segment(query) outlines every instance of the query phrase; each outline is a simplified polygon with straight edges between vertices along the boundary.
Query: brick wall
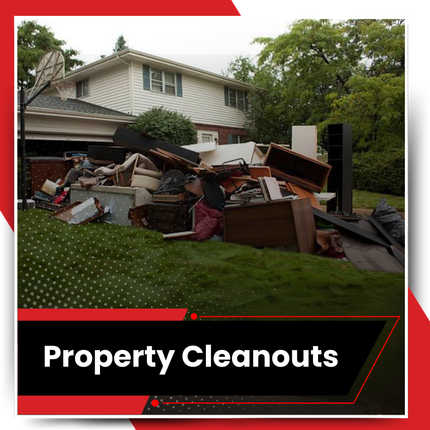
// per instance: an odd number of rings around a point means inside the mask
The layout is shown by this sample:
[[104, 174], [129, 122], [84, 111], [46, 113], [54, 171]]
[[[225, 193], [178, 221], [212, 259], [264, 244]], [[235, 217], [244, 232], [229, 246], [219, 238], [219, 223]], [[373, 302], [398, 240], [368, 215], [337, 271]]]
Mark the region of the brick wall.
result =
[[[210, 125], [202, 124], [194, 124], [197, 130], [217, 131], [219, 136], [219, 144], [225, 144], [229, 143], [228, 138], [229, 134], [236, 136], [242, 136], [246, 138], [246, 133], [244, 129], [238, 128], [227, 127]], [[245, 139], [243, 141], [247, 140]]]

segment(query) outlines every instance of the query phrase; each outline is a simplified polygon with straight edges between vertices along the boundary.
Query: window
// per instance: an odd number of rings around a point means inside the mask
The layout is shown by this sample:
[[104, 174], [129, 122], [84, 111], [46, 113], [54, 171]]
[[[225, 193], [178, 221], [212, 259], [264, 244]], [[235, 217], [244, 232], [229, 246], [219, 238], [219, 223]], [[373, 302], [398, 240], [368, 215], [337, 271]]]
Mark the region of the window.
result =
[[168, 72], [157, 69], [144, 65], [143, 68], [143, 76], [144, 90], [146, 90], [178, 96], [178, 97], [182, 97], [182, 75], [177, 73]]
[[244, 91], [235, 89], [228, 87], [224, 87], [225, 95], [225, 105], [243, 110], [248, 108], [248, 93]]
[[88, 79], [86, 79], [76, 83], [76, 98], [79, 98], [90, 95], [89, 94], [89, 90]]
[[197, 131], [198, 135], [198, 143], [217, 142], [219, 137], [218, 132], [214, 130], [199, 130]]
[[164, 74], [164, 91], [165, 93], [175, 95], [176, 93], [176, 87], [175, 74], [166, 72]]
[[206, 134], [202, 133], [201, 142], [203, 143], [210, 142], [214, 141], [213, 135], [211, 134]]
[[238, 135], [228, 134], [228, 143], [231, 144], [245, 143], [247, 141], [245, 136]]
[[162, 72], [158, 70], [151, 70], [151, 90], [154, 91], [159, 92], [163, 92], [163, 83]]

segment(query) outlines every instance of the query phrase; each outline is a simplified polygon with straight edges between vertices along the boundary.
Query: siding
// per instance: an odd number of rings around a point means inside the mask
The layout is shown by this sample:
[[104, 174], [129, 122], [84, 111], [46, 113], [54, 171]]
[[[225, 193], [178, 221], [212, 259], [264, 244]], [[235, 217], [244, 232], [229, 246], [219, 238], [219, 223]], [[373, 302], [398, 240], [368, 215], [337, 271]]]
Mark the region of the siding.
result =
[[126, 65], [122, 65], [103, 73], [90, 75], [89, 80], [89, 95], [80, 98], [80, 100], [120, 111], [126, 113], [131, 113], [131, 107], [129, 83], [129, 67]]
[[179, 97], [166, 94], [147, 91], [143, 90], [143, 64], [136, 62], [132, 62], [134, 115], [138, 115], [143, 112], [153, 107], [161, 106], [168, 109], [178, 111], [189, 117], [195, 123], [216, 125], [232, 127], [243, 128], [245, 119], [244, 113], [238, 109], [224, 105], [224, 85], [209, 81], [182, 73], [182, 79], [183, 97]]

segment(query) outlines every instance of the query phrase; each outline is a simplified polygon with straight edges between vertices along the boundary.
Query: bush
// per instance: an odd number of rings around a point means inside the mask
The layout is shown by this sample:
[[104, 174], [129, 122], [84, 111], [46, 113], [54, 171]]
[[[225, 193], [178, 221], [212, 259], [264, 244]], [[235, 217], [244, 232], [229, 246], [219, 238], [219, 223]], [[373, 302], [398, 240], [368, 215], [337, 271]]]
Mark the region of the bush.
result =
[[197, 132], [192, 121], [181, 113], [168, 110], [161, 107], [155, 107], [141, 114], [136, 120], [136, 124], [130, 127], [135, 131], [142, 131], [153, 137], [179, 146], [197, 143]]
[[373, 192], [386, 193], [401, 196], [405, 196], [405, 155], [403, 150], [392, 150], [383, 152], [370, 152], [363, 154], [354, 155], [353, 160], [353, 183], [354, 188]]

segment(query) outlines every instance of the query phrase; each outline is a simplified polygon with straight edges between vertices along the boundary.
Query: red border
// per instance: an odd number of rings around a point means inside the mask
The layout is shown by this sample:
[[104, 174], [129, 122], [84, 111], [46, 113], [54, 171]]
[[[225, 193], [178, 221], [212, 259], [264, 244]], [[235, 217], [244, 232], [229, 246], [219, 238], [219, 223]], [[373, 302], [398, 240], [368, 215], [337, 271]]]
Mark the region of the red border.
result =
[[182, 308], [174, 309], [23, 309], [21, 307], [18, 311], [18, 321], [179, 321], [184, 319], [187, 309]]
[[140, 415], [147, 403], [149, 396], [18, 396], [18, 414], [21, 415], [123, 415], [127, 416], [134, 415]]

